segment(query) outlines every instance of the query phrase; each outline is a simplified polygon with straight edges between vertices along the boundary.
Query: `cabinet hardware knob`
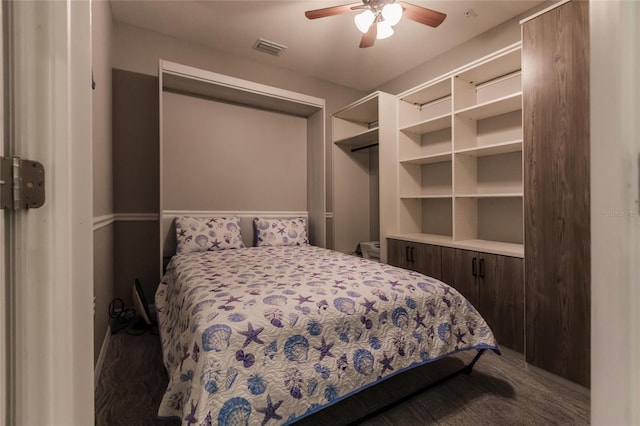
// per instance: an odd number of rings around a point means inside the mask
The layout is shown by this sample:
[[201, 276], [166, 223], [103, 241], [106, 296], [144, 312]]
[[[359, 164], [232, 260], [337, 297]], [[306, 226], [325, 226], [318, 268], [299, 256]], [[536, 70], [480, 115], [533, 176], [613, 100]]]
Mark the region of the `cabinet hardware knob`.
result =
[[484, 278], [485, 274], [484, 261], [484, 259], [480, 259], [479, 262], [479, 276], [482, 278]]
[[405, 251], [405, 258], [408, 264], [409, 263], [411, 262], [410, 257], [410, 246], [406, 246]]
[[475, 278], [477, 275], [477, 259], [478, 258], [474, 257], [472, 259], [472, 274]]
[[415, 251], [415, 247], [411, 247], [410, 254], [411, 252], [411, 263], [414, 263], [415, 261], [415, 257], [414, 255]]

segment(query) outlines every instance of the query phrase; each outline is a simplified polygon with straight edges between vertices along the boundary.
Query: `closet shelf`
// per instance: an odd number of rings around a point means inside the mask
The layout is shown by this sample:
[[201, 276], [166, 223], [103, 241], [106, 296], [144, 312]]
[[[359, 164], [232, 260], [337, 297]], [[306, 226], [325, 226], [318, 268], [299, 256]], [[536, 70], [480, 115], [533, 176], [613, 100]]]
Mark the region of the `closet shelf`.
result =
[[446, 114], [441, 116], [432, 118], [410, 125], [404, 127], [399, 130], [406, 133], [423, 134], [433, 132], [451, 127], [451, 114]]
[[344, 138], [334, 141], [334, 143], [340, 146], [351, 148], [356, 148], [361, 147], [372, 144], [378, 142], [379, 134], [377, 126], [376, 128], [369, 129], [356, 135]]
[[332, 116], [340, 119], [358, 123], [371, 123], [378, 120], [378, 96], [379, 92], [374, 92], [332, 114]]
[[522, 108], [522, 91], [477, 105], [455, 111], [455, 115], [475, 120], [479, 120], [523, 109]]
[[456, 77], [468, 82], [472, 83], [477, 86], [489, 81], [497, 79], [503, 76], [514, 72], [521, 69], [521, 47], [518, 46], [516, 49], [512, 49], [496, 57], [491, 60], [472, 67], [456, 75]]
[[400, 100], [412, 104], [421, 106], [443, 98], [451, 97], [451, 83], [450, 78], [447, 77], [438, 82], [430, 82], [426, 83], [419, 88], [413, 90], [411, 93], [399, 95]]
[[436, 154], [414, 157], [405, 159], [400, 161], [401, 164], [411, 164], [420, 165], [437, 163], [444, 162], [450, 162], [452, 159], [452, 152], [447, 152], [445, 153]]
[[389, 234], [388, 238], [400, 239], [400, 240], [413, 242], [420, 243], [426, 243], [442, 245], [446, 246], [450, 246], [453, 244], [453, 240], [452, 236], [448, 235], [444, 235], [424, 233], [399, 233], [397, 234]]
[[451, 199], [453, 195], [449, 194], [432, 194], [430, 195], [401, 195], [400, 198], [403, 199]]
[[472, 194], [474, 193], [460, 194], [455, 194], [454, 197], [457, 198], [514, 198], [523, 197], [523, 192], [518, 192], [516, 193], [480, 193]]
[[515, 152], [519, 152], [523, 150], [523, 140], [518, 140], [487, 145], [477, 147], [461, 149], [455, 151], [455, 154], [462, 154], [476, 157], [480, 157], [496, 155]]

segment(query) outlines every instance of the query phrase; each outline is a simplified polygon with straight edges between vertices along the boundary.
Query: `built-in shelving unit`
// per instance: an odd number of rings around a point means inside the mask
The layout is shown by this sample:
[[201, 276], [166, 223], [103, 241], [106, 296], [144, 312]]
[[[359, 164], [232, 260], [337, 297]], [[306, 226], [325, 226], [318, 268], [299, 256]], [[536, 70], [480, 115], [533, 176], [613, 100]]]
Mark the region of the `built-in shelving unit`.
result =
[[399, 95], [398, 168], [398, 231], [392, 237], [415, 242], [429, 243], [519, 257], [523, 257], [522, 90], [521, 67], [521, 46], [517, 43], [438, 79], [426, 83]]
[[[333, 162], [333, 231], [334, 250], [350, 253], [354, 252], [360, 242], [371, 241], [381, 241], [380, 256], [382, 261], [386, 262], [386, 236], [389, 231], [395, 231], [396, 215], [392, 203], [381, 203], [380, 200], [395, 200], [397, 157], [397, 100], [394, 96], [380, 92], [375, 92], [332, 114]], [[417, 162], [430, 162], [428, 158], [412, 158]]]

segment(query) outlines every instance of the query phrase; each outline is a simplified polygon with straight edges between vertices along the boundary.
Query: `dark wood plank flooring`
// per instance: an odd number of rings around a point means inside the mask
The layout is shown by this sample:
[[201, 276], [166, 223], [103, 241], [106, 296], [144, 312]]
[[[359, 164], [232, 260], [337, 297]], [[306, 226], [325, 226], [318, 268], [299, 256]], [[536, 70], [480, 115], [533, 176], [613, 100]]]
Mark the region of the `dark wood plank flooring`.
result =
[[[580, 425], [589, 423], [589, 393], [582, 388], [528, 367], [518, 353], [506, 350], [502, 357], [488, 351], [480, 359], [470, 375], [461, 375], [365, 422], [369, 425], [545, 425], [551, 424]], [[167, 377], [163, 366], [159, 337], [148, 333], [140, 336], [128, 335], [123, 331], [113, 335], [96, 390], [96, 426], [141, 425], [177, 425], [176, 421], [161, 421], [157, 419], [157, 410], [167, 383]], [[398, 400], [419, 388], [459, 368], [470, 361], [475, 353], [462, 353], [393, 377], [350, 398], [300, 421], [300, 425], [349, 424], [380, 408], [390, 400]]]

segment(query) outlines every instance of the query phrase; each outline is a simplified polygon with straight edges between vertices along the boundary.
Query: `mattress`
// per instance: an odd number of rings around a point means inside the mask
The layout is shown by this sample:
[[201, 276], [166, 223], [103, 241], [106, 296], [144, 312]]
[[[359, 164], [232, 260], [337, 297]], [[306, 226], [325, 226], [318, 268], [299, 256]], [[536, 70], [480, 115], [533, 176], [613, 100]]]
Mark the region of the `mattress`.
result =
[[164, 362], [170, 380], [159, 409], [159, 418], [180, 418], [183, 424], [289, 424], [404, 370], [421, 365], [460, 351], [478, 349], [498, 349], [494, 336], [485, 321], [463, 296], [447, 284], [421, 274], [312, 246], [286, 247], [257, 247], [186, 254], [173, 256], [155, 296]]

